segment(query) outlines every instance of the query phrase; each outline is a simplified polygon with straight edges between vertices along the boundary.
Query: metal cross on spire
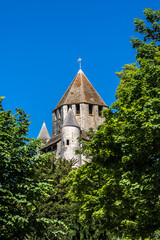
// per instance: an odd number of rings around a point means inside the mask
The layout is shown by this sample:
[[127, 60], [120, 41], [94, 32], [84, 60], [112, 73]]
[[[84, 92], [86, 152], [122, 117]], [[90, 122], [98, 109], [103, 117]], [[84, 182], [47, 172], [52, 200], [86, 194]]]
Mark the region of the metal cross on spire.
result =
[[79, 62], [80, 70], [81, 68], [81, 63], [82, 59], [80, 57], [77, 62]]

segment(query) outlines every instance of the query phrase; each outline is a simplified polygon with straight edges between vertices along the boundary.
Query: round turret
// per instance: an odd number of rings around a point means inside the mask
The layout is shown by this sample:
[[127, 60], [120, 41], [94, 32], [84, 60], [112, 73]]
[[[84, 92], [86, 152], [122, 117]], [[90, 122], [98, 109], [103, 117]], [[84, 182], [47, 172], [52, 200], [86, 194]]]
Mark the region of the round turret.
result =
[[79, 142], [78, 137], [80, 137], [80, 128], [73, 113], [71, 109], [69, 109], [69, 110], [64, 121], [62, 128], [62, 138], [61, 142], [62, 146], [62, 158], [66, 158], [68, 160], [74, 159], [78, 161], [77, 162], [76, 165], [79, 166], [81, 165], [81, 159], [80, 154], [76, 154], [75, 151], [80, 149], [80, 145]]

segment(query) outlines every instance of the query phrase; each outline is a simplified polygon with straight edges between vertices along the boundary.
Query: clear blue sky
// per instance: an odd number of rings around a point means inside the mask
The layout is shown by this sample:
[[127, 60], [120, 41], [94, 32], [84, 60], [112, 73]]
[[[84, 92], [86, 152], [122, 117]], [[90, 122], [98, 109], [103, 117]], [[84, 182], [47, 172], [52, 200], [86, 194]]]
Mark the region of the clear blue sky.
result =
[[36, 138], [44, 120], [51, 134], [52, 111], [64, 93], [79, 70], [77, 59], [82, 57], [82, 69], [102, 98], [106, 104], [111, 105], [114, 101], [115, 92], [119, 81], [114, 72], [120, 71], [124, 64], [135, 62], [135, 50], [133, 50], [129, 42], [131, 36], [135, 35], [133, 21], [135, 17], [143, 18], [143, 10], [148, 7], [156, 10], [160, 8], [160, 0], [115, 0], [111, 1], [103, 0], [83, 0], [79, 1], [73, 0], [31, 0], [6, 0], [0, 2], [0, 95], [6, 97], [3, 104], [6, 109], [11, 109], [13, 112], [16, 107], [22, 108], [27, 114], [31, 115], [30, 137]]

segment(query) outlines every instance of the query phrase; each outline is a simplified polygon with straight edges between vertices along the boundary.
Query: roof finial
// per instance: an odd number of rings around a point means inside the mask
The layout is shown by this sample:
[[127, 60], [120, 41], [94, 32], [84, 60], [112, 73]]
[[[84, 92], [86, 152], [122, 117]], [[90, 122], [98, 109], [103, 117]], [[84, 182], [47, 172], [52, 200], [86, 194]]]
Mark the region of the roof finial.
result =
[[82, 59], [80, 57], [77, 62], [79, 62], [80, 70], [81, 68], [81, 63]]

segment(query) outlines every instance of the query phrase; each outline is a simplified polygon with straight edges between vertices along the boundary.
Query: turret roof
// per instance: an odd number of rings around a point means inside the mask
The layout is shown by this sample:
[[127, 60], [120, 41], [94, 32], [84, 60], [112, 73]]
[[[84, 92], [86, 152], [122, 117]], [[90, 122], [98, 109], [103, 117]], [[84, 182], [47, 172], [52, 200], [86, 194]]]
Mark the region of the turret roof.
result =
[[68, 126], [70, 126], [79, 127], [79, 126], [73, 113], [71, 108], [70, 108], [64, 120], [63, 127]]
[[46, 126], [45, 122], [44, 122], [41, 129], [37, 138], [41, 138], [45, 140], [46, 140], [50, 139], [50, 135]]
[[55, 110], [61, 106], [65, 105], [82, 103], [97, 104], [95, 105], [107, 106], [97, 92], [85, 75], [81, 69], [80, 69], [74, 79], [65, 93], [59, 102], [54, 110]]

